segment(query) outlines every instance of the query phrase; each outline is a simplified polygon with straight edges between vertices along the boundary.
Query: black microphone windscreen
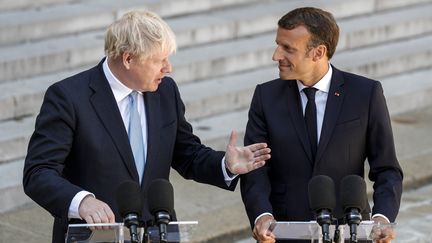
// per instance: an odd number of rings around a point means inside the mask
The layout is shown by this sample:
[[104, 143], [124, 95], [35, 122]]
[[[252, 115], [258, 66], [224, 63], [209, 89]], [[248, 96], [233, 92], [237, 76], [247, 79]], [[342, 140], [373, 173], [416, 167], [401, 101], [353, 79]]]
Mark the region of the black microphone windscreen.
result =
[[341, 204], [344, 210], [345, 211], [351, 208], [356, 208], [360, 210], [360, 212], [365, 208], [367, 200], [366, 188], [366, 184], [363, 178], [357, 175], [348, 175], [341, 180], [340, 189], [340, 194]]
[[310, 206], [313, 211], [318, 211], [322, 209], [327, 209], [331, 211], [335, 208], [336, 202], [335, 189], [333, 180], [329, 177], [324, 175], [319, 175], [312, 178], [309, 182], [308, 188], [309, 198], [309, 202]]
[[174, 210], [174, 199], [173, 188], [171, 184], [168, 180], [162, 179], [153, 180], [149, 186], [147, 194], [150, 212], [153, 214], [162, 211], [168, 212], [171, 216]]
[[131, 213], [135, 213], [141, 216], [142, 210], [142, 195], [140, 190], [140, 186], [136, 182], [132, 181], [123, 181], [117, 189], [117, 202], [120, 215], [124, 218]]

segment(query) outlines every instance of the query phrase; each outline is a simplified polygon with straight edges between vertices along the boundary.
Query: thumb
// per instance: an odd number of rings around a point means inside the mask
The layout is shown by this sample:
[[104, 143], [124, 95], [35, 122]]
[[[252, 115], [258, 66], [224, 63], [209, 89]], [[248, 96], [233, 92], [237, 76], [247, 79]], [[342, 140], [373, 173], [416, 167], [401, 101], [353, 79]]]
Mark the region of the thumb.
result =
[[230, 135], [229, 142], [228, 146], [236, 146], [237, 142], [237, 132], [234, 130], [232, 130]]

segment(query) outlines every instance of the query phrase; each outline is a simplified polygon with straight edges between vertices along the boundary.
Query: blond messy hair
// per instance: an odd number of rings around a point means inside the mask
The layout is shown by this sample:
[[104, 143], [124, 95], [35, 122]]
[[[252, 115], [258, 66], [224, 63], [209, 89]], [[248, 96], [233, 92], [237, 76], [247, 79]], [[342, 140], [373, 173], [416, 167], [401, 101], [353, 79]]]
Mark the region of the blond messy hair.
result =
[[126, 52], [141, 59], [149, 58], [159, 52], [167, 52], [171, 54], [175, 52], [177, 47], [174, 33], [168, 25], [156, 14], [149, 11], [130, 11], [109, 26], [105, 36], [105, 55], [110, 59], [114, 59], [121, 56]]

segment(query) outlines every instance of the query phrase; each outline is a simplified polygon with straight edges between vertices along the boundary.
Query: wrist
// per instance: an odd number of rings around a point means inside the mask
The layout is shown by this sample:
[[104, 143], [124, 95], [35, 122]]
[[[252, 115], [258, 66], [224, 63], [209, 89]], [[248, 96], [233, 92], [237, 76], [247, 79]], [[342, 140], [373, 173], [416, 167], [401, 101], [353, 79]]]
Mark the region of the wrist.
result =
[[225, 170], [227, 173], [229, 177], [233, 177], [237, 174], [231, 172], [227, 163], [226, 157], [224, 160], [224, 164]]

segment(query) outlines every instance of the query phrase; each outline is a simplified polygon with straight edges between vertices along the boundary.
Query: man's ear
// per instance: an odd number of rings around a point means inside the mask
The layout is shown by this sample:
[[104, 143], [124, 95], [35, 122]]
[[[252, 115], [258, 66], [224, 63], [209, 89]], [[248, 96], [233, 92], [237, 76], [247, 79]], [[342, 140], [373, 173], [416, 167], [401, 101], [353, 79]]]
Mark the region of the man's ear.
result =
[[326, 57], [327, 53], [327, 47], [325, 45], [322, 44], [318, 45], [315, 49], [314, 47], [313, 57], [313, 61], [318, 61]]
[[127, 52], [124, 52], [122, 55], [122, 62], [125, 68], [128, 70], [130, 69], [130, 66], [132, 58], [131, 54]]

